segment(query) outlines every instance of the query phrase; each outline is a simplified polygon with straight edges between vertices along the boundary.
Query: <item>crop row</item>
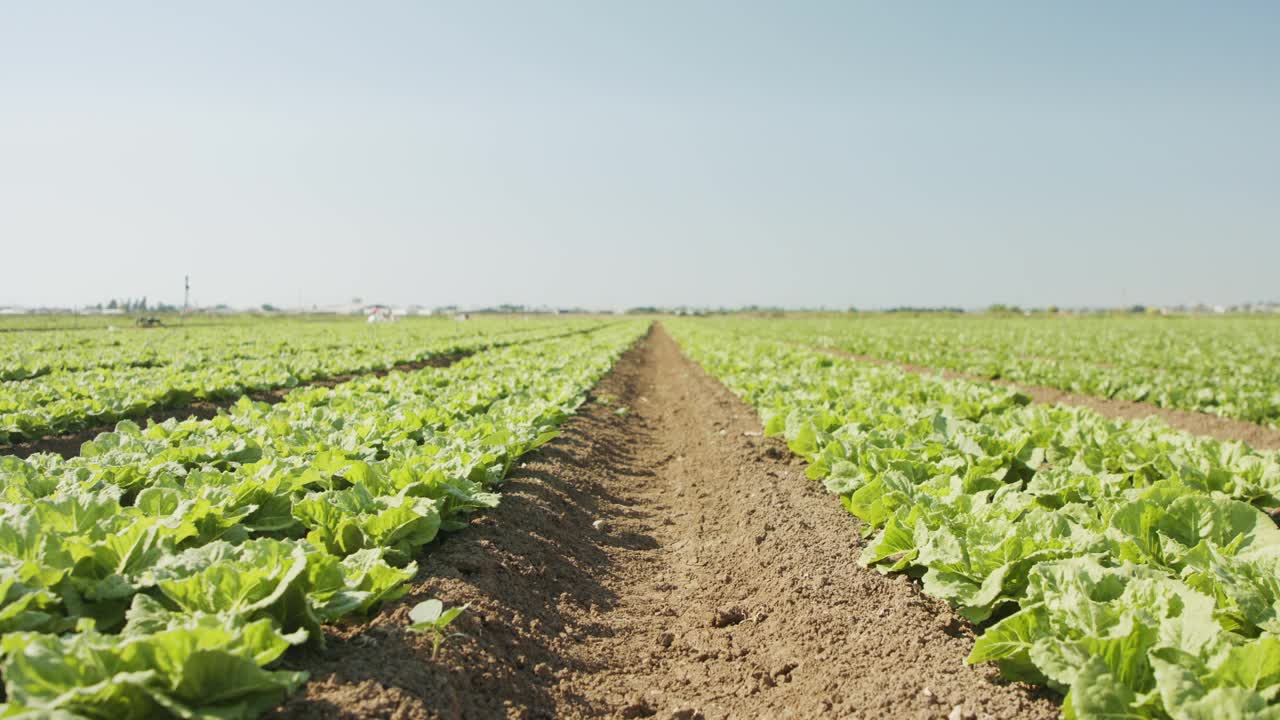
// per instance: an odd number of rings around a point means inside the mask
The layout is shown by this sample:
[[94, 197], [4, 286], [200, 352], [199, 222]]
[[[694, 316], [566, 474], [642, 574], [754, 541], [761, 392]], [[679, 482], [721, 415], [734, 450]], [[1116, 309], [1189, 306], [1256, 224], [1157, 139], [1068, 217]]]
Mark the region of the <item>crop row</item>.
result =
[[[516, 322], [496, 321], [469, 326], [461, 333], [452, 321], [368, 327], [352, 323], [272, 328], [272, 332], [237, 342], [235, 337], [225, 338], [222, 346], [168, 347], [171, 352], [161, 364], [143, 349], [135, 349], [134, 364], [75, 371], [53, 372], [29, 379], [0, 382], [0, 445], [96, 427], [157, 410], [182, 407], [196, 401], [222, 401], [246, 394], [290, 387], [331, 376], [379, 370], [438, 357], [598, 327], [599, 321]], [[185, 330], [154, 342], [169, 345], [184, 342]], [[88, 357], [99, 348], [89, 342], [74, 351]], [[231, 330], [223, 328], [215, 331], [230, 335]]]
[[297, 388], [276, 406], [243, 400], [211, 420], [168, 421], [143, 428], [127, 421], [85, 445], [79, 457], [0, 458], [0, 627], [6, 699], [0, 717], [249, 718], [269, 709], [306, 679], [303, 673], [269, 669], [294, 644], [323, 644], [322, 625], [397, 597], [417, 570], [413, 558], [442, 530], [461, 529], [468, 513], [499, 501], [493, 491], [519, 455], [549, 440], [587, 391], [644, 329], [644, 323], [625, 322], [566, 337], [487, 350], [445, 368], [360, 378], [334, 387]]
[[790, 320], [786, 322], [736, 321], [743, 332], [776, 337], [924, 367], [953, 370], [982, 377], [1049, 386], [1082, 394], [1152, 403], [1161, 407], [1209, 413], [1275, 427], [1280, 425], [1280, 323], [1273, 319], [1109, 318], [1006, 318], [870, 316], [866, 317]]
[[480, 318], [463, 322], [433, 318], [374, 325], [348, 320], [313, 321], [236, 319], [234, 324], [178, 326], [149, 330], [127, 329], [96, 329], [0, 333], [0, 381], [21, 381], [56, 373], [98, 369], [168, 366], [187, 369], [227, 361], [274, 357], [303, 371], [333, 372], [328, 356], [335, 353], [345, 366], [358, 359], [368, 364], [363, 369], [376, 369], [397, 363], [441, 339], [538, 331], [546, 327], [566, 325], [564, 319]]
[[924, 591], [947, 601], [981, 630], [969, 662], [996, 661], [1006, 676], [1049, 686], [1065, 694], [1064, 714], [1069, 718], [1208, 718], [1279, 717], [1280, 671], [1280, 530], [1262, 510], [1280, 503], [1280, 457], [1174, 431], [1157, 420], [1118, 423], [1085, 409], [1029, 404], [1026, 397], [1009, 388], [919, 375], [830, 356], [790, 343], [742, 335], [742, 325], [678, 321], [669, 326], [689, 355], [758, 410], [772, 435], [784, 435], [792, 449], [809, 462], [808, 475], [821, 481], [861, 521], [866, 540], [860, 561], [886, 572], [905, 572], [920, 578]]

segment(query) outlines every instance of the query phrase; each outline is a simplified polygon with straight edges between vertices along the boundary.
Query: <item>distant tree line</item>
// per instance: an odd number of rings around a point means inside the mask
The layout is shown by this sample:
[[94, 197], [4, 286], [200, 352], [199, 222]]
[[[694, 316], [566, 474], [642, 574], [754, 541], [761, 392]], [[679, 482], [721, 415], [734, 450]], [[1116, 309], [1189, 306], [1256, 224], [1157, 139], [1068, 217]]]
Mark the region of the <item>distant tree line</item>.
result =
[[97, 310], [121, 310], [127, 313], [142, 312], [176, 312], [179, 308], [173, 305], [165, 303], [148, 304], [147, 298], [144, 296], [139, 299], [128, 298], [121, 300], [113, 298], [104, 304], [100, 302], [95, 306]]
[[903, 306], [899, 307], [892, 307], [883, 311], [887, 313], [964, 313], [965, 309], [957, 307], [924, 307]]

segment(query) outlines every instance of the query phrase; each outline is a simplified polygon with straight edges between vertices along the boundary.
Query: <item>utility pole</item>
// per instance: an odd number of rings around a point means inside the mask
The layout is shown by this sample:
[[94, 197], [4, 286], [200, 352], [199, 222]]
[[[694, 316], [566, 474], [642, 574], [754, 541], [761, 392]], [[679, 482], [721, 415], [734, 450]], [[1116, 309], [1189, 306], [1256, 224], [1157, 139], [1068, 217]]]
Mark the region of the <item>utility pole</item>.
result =
[[189, 294], [190, 288], [189, 279], [189, 275], [184, 275], [184, 303], [182, 316], [184, 323], [189, 310]]

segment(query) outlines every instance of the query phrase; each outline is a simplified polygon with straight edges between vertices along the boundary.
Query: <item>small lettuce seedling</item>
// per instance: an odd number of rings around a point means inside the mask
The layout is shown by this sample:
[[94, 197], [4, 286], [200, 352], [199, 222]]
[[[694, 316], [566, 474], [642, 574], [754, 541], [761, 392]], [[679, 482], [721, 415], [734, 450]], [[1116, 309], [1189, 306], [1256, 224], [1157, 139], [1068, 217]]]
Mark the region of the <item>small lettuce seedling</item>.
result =
[[414, 622], [408, 627], [413, 632], [431, 633], [433, 646], [432, 655], [432, 660], [435, 660], [440, 646], [448, 637], [462, 636], [462, 633], [447, 634], [444, 629], [459, 615], [469, 607], [469, 603], [465, 605], [446, 609], [440, 599], [430, 599], [415, 606], [410, 613], [410, 619]]

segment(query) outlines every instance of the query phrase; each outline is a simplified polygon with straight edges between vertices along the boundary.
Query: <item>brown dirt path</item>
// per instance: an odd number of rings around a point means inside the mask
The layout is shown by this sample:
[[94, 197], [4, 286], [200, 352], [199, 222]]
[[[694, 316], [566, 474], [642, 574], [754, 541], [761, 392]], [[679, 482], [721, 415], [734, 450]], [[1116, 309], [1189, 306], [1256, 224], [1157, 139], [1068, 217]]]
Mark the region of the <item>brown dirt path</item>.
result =
[[[770, 717], [1048, 718], [1058, 716], [1058, 702], [1048, 694], [999, 680], [993, 668], [964, 666], [973, 636], [967, 624], [904, 577], [886, 577], [857, 565], [857, 521], [813, 481], [779, 441], [763, 438], [755, 413], [685, 357], [660, 327], [622, 359], [593, 395], [613, 402], [586, 404], [557, 440], [528, 457], [504, 486], [502, 504], [425, 554], [411, 595], [366, 623], [333, 630], [328, 651], [290, 657], [290, 666], [311, 670], [313, 681], [279, 712], [288, 718], [579, 718], [583, 717], [738, 718]], [[450, 642], [433, 663], [428, 639], [404, 631], [410, 606], [430, 596], [472, 606], [455, 624], [468, 636]]]
[[966, 373], [895, 362], [881, 358], [834, 349], [814, 347], [810, 349], [835, 356], [849, 358], [873, 364], [894, 366], [906, 371], [918, 374], [939, 374], [945, 378], [996, 384], [1015, 388], [1028, 395], [1034, 402], [1086, 407], [1109, 418], [1133, 420], [1156, 416], [1172, 427], [1194, 434], [1210, 437], [1225, 441], [1243, 441], [1253, 448], [1265, 450], [1280, 449], [1280, 431], [1247, 421], [1232, 419], [1206, 413], [1165, 408], [1150, 403], [1106, 398], [1075, 393], [1047, 386], [1030, 385], [1004, 379], [990, 379]]

